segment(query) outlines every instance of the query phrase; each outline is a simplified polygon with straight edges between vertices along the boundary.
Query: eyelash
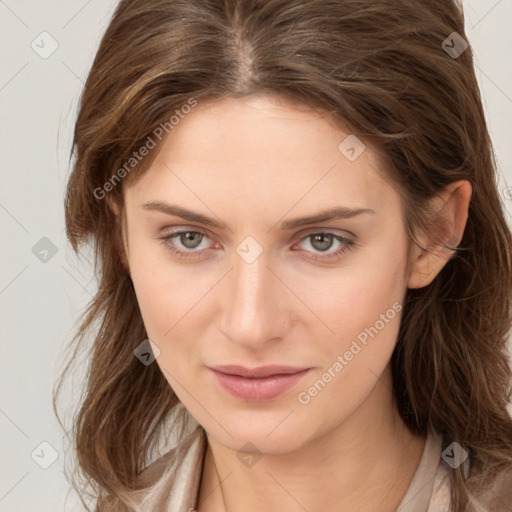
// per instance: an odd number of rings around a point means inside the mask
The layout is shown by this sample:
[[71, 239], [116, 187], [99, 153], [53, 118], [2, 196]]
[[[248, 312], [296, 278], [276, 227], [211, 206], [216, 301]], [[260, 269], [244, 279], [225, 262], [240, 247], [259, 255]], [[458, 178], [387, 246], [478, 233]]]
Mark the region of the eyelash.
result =
[[[180, 230], [161, 237], [156, 238], [161, 241], [160, 243], [164, 244], [169, 251], [182, 259], [193, 259], [201, 256], [201, 253], [207, 249], [201, 250], [182, 251], [177, 249], [173, 243], [171, 243], [171, 239], [185, 233], [191, 233], [198, 234], [204, 237], [209, 238], [206, 233], [199, 230]], [[300, 240], [299, 243], [315, 235], [330, 235], [334, 239], [343, 244], [339, 249], [327, 256], [313, 256], [313, 259], [323, 261], [334, 259], [339, 257], [346, 252], [350, 251], [355, 243], [353, 240], [331, 232], [321, 231], [317, 231], [309, 233]]]

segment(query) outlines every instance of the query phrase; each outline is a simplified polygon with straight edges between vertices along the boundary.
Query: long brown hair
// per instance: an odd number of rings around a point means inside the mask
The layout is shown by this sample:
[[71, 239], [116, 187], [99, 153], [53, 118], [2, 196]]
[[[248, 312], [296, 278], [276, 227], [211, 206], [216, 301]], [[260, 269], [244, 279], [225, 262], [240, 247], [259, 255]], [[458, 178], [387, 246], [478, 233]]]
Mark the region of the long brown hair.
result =
[[[474, 69], [471, 46], [467, 48], [462, 7], [453, 0], [121, 0], [101, 42], [81, 96], [71, 154], [74, 159], [65, 202], [67, 235], [76, 253], [83, 243], [93, 242], [99, 286], [71, 342], [75, 347], [54, 391], [54, 407], [63, 382], [90, 337], [86, 385], [72, 426], [77, 462], [73, 484], [83, 497], [112, 493], [123, 496], [136, 487], [137, 476], [154, 455], [166, 422], [182, 434], [186, 413], [156, 364], [144, 366], [134, 355], [134, 349], [147, 337], [130, 277], [124, 266], [120, 227], [109, 203], [123, 200], [123, 184], [142, 175], [157, 155], [162, 137], [173, 129], [172, 114], [179, 117], [188, 103], [268, 92], [325, 111], [362, 140], [371, 141], [387, 159], [387, 176], [400, 188], [406, 229], [413, 244], [417, 232], [432, 227], [426, 202], [454, 180], [469, 180], [473, 190], [465, 232], [457, 251], [429, 286], [408, 290], [397, 345], [392, 357], [395, 399], [401, 416], [410, 429], [424, 435], [430, 429], [462, 445], [472, 456], [469, 478], [461, 466], [451, 472], [453, 511], [478, 511], [477, 498], [503, 468], [512, 466], [512, 422], [507, 410], [512, 377], [505, 349], [511, 322], [511, 238], [497, 190], [496, 165]], [[155, 145], [144, 158], [133, 157], [144, 146], [149, 147], [149, 136]]]

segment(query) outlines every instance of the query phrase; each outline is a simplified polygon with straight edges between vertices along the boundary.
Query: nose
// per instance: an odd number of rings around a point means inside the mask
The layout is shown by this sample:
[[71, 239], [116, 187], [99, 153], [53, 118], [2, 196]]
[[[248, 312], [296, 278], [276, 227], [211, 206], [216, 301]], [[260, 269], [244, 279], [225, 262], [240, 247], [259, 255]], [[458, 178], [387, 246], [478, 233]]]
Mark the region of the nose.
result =
[[255, 351], [262, 348], [269, 342], [282, 339], [290, 327], [292, 319], [291, 311], [293, 308], [292, 295], [275, 271], [270, 266], [264, 251], [254, 262], [248, 263], [235, 254], [233, 269], [229, 274], [228, 281], [224, 290], [225, 294], [222, 299], [222, 308], [221, 331], [231, 342], [239, 347]]

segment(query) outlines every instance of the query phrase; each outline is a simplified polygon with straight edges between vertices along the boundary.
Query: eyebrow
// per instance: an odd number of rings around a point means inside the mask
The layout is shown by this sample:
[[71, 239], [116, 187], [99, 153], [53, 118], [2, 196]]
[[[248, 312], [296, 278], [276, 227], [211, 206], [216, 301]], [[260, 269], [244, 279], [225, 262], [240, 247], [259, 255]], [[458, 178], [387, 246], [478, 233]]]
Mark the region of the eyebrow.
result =
[[[282, 222], [280, 226], [280, 230], [289, 230], [312, 224], [342, 219], [351, 218], [358, 215], [368, 213], [376, 214], [374, 210], [369, 208], [358, 208], [334, 207], [309, 216], [295, 218]], [[217, 228], [227, 228], [227, 226], [223, 221], [214, 219], [193, 211], [187, 209], [180, 206], [168, 204], [160, 201], [148, 201], [142, 205], [144, 209], [149, 210], [159, 211], [166, 214], [177, 216], [189, 221], [196, 222], [209, 226]]]

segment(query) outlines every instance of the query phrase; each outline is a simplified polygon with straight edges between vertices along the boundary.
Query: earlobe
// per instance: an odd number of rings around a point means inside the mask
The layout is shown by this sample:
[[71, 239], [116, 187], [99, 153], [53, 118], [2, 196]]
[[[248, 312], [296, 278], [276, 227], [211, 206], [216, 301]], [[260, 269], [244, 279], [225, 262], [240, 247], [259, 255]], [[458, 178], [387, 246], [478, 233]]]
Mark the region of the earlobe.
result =
[[449, 247], [457, 247], [462, 239], [468, 216], [468, 212], [472, 191], [471, 185], [466, 179], [449, 184], [439, 195], [432, 199], [431, 206], [435, 221], [433, 224], [431, 233], [419, 240], [426, 249], [425, 251], [415, 246], [412, 268], [408, 284], [408, 288], [421, 288], [430, 284], [450, 259], [454, 256], [455, 251]]
[[417, 257], [414, 263], [413, 269], [409, 278], [408, 288], [421, 288], [430, 284], [448, 261], [454, 252], [444, 248], [442, 250], [430, 248], [428, 251], [422, 251]]

